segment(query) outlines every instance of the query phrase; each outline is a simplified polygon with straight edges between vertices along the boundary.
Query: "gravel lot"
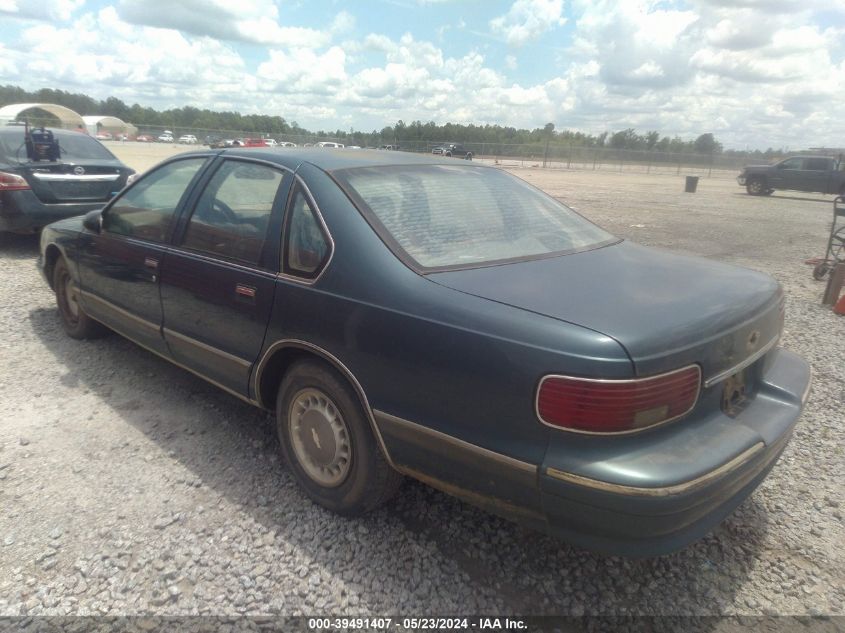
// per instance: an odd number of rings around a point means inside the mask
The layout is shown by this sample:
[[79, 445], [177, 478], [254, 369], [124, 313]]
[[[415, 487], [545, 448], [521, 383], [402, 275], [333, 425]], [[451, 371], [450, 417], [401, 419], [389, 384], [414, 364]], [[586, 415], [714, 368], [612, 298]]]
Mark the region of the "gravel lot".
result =
[[[416, 482], [407, 481], [394, 501], [364, 519], [343, 520], [311, 504], [280, 460], [271, 418], [115, 335], [93, 342], [72, 341], [61, 332], [53, 296], [35, 271], [36, 238], [0, 235], [0, 324], [2, 328], [0, 404], [0, 615], [49, 614], [436, 614], [461, 613], [582, 614], [845, 614], [845, 530], [843, 526], [843, 403], [845, 399], [845, 319], [818, 305], [824, 285], [813, 281], [803, 259], [821, 254], [831, 215], [831, 197], [790, 193], [752, 199], [729, 178], [702, 179], [697, 194], [683, 194], [683, 177], [526, 169], [515, 173], [564, 200], [616, 234], [646, 244], [748, 266], [774, 275], [785, 287], [788, 298], [784, 346], [808, 358], [815, 372], [814, 394], [790, 445], [768, 480], [718, 530], [681, 553], [646, 561], [596, 555], [496, 518]], [[143, 170], [176, 148], [113, 143], [112, 147], [131, 165]]]

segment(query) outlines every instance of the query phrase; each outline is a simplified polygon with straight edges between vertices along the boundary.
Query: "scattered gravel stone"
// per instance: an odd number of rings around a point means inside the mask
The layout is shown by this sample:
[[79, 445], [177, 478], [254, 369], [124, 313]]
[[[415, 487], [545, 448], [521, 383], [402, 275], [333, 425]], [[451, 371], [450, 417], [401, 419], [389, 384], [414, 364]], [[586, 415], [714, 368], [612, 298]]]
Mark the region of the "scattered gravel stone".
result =
[[180, 520], [180, 516], [173, 514], [175, 515], [168, 515], [162, 516], [156, 519], [153, 524], [153, 527], [157, 529], [163, 529], [175, 523]]

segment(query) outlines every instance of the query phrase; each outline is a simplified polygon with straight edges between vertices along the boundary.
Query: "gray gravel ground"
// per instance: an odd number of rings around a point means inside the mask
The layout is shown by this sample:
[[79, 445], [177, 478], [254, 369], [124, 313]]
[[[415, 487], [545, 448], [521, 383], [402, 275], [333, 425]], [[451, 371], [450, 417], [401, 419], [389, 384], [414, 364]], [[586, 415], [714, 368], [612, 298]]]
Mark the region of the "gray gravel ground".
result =
[[0, 236], [0, 370], [0, 615], [47, 614], [430, 614], [506, 612], [528, 614], [845, 614], [845, 531], [843, 527], [843, 403], [845, 399], [845, 319], [818, 305], [824, 285], [813, 281], [803, 259], [821, 254], [831, 213], [830, 197], [788, 193], [766, 198], [749, 198], [730, 180], [703, 179], [696, 194], [683, 194], [680, 178], [609, 173], [522, 170], [517, 173], [562, 198], [616, 234], [644, 243], [748, 266], [775, 275], [788, 295], [785, 346], [807, 357], [815, 371], [814, 394], [792, 441], [772, 475], [727, 521], [706, 538], [680, 553], [646, 561], [596, 555], [496, 518], [416, 482], [407, 481], [394, 501], [363, 519], [345, 520], [316, 507], [305, 498], [280, 460], [271, 418], [115, 335], [93, 342], [73, 341], [61, 333], [53, 297], [34, 269], [38, 241], [33, 237]]

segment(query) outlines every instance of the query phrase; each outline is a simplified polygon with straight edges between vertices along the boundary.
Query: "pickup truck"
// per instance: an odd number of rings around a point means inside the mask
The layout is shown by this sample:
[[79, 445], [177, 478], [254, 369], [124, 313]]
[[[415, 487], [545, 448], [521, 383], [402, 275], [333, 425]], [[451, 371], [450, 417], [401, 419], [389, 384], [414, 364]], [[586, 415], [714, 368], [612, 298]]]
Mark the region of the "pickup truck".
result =
[[737, 179], [739, 185], [744, 186], [750, 195], [769, 195], [776, 190], [795, 190], [845, 196], [845, 165], [842, 160], [820, 156], [793, 156], [771, 165], [753, 165], [744, 167]]
[[432, 149], [432, 154], [441, 155], [449, 157], [456, 157], [472, 161], [473, 153], [459, 144], [451, 143], [441, 146], [437, 146]]

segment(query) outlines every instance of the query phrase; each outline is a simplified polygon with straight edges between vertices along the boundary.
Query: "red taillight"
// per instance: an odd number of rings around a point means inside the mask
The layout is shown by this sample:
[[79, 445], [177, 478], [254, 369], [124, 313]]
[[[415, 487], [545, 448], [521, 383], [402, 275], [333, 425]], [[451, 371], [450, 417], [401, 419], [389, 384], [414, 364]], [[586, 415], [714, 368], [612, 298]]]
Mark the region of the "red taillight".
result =
[[683, 369], [651, 377], [623, 380], [601, 380], [552, 375], [543, 378], [538, 389], [537, 398], [537, 413], [541, 421], [549, 425], [575, 431], [594, 433], [616, 433], [637, 430], [681, 417], [692, 409], [698, 397], [701, 381], [700, 369], [697, 364]]
[[7, 191], [28, 190], [32, 188], [23, 177], [17, 174], [9, 173], [0, 171], [0, 191]]

